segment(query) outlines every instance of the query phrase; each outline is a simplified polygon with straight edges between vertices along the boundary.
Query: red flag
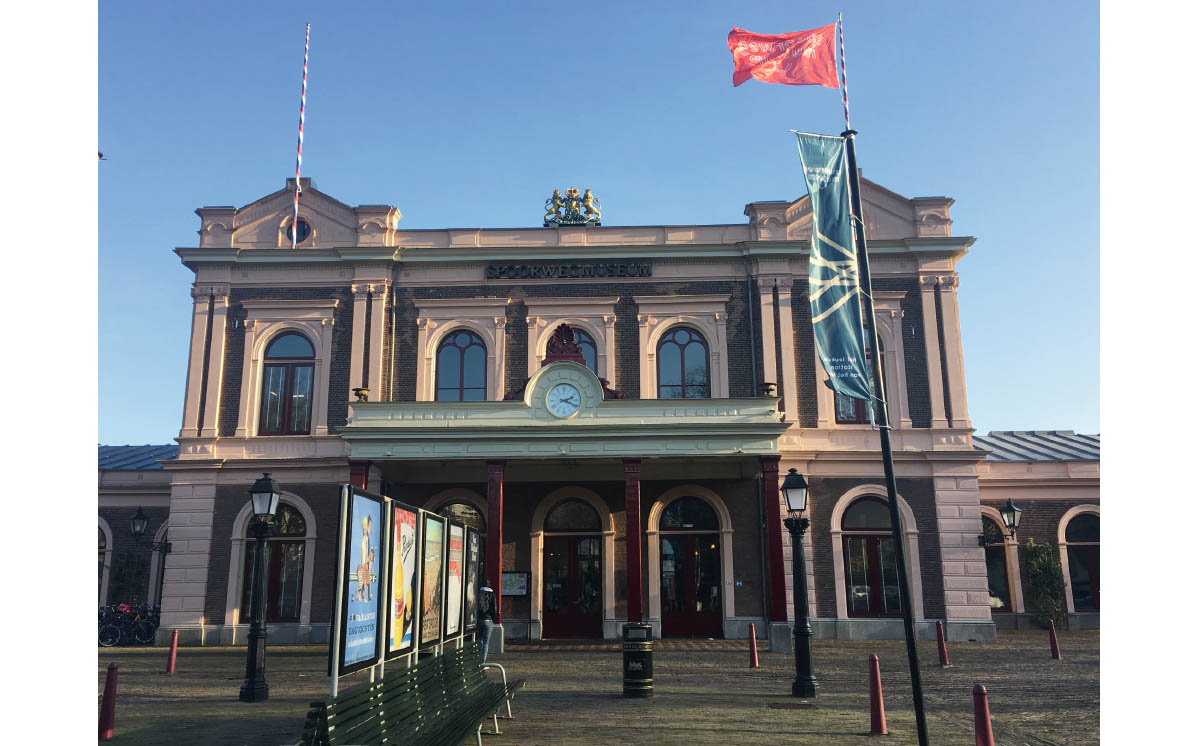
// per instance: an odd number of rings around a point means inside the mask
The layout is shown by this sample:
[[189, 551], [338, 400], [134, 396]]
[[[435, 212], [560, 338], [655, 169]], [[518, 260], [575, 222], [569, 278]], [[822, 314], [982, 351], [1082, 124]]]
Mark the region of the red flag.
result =
[[756, 34], [736, 27], [731, 31], [727, 41], [734, 60], [733, 86], [737, 87], [752, 77], [763, 82], [793, 85], [820, 85], [837, 89], [839, 85], [836, 71], [835, 52], [836, 23], [816, 29], [777, 35]]

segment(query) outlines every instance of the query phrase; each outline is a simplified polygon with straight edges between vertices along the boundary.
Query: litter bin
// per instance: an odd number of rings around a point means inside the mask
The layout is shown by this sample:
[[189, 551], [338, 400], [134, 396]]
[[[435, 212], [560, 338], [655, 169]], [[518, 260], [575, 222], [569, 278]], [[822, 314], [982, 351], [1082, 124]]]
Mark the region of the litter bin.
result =
[[629, 623], [622, 626], [623, 640], [622, 646], [623, 660], [623, 696], [644, 698], [653, 696], [653, 658], [651, 632], [651, 625], [644, 623]]

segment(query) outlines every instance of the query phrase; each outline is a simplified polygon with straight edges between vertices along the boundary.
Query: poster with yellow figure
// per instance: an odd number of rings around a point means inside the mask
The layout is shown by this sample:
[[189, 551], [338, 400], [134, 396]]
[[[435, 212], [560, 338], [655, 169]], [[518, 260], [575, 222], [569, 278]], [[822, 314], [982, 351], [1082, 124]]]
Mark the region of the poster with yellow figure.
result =
[[391, 552], [392, 562], [392, 590], [389, 600], [389, 633], [388, 652], [389, 656], [409, 651], [414, 643], [415, 622], [413, 603], [416, 585], [417, 547], [417, 510], [394, 506], [393, 532]]
[[423, 513], [422, 538], [422, 591], [421, 620], [419, 645], [424, 646], [440, 642], [442, 630], [443, 606], [445, 519], [430, 513]]

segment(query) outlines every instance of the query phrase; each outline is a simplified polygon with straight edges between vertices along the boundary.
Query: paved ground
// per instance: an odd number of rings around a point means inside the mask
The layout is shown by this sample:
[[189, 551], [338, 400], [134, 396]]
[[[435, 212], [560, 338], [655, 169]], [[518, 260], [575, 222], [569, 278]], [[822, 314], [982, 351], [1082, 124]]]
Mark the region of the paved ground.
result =
[[[622, 699], [619, 645], [610, 644], [549, 643], [509, 644], [504, 654], [490, 658], [528, 682], [514, 702], [515, 720], [501, 721], [502, 735], [484, 737], [487, 746], [524, 746], [716, 744], [877, 744], [869, 735], [866, 661], [872, 651], [880, 656], [890, 743], [908, 744], [917, 742], [903, 641], [820, 641], [815, 642], [815, 671], [821, 687], [813, 707], [794, 709], [798, 702], [789, 696], [795, 663], [790, 655], [760, 653], [761, 668], [750, 670], [744, 641], [656, 642], [654, 698], [643, 700]], [[183, 648], [175, 675], [164, 675], [165, 649], [101, 649], [97, 693], [102, 692], [106, 663], [117, 660], [120, 669], [115, 744], [221, 746], [243, 744], [277, 746], [297, 740], [308, 703], [328, 694], [324, 647], [277, 647], [268, 651], [270, 701], [247, 705], [236, 700], [244, 669], [244, 648]], [[935, 643], [919, 643], [931, 743], [970, 744], [972, 736], [971, 688], [976, 681], [987, 685], [997, 744], [1099, 744], [1099, 632], [1068, 632], [1059, 634], [1065, 660], [1051, 661], [1045, 632], [1002, 632], [998, 644], [951, 643], [951, 668], [939, 667]], [[342, 681], [344, 690], [366, 677], [361, 674]]]

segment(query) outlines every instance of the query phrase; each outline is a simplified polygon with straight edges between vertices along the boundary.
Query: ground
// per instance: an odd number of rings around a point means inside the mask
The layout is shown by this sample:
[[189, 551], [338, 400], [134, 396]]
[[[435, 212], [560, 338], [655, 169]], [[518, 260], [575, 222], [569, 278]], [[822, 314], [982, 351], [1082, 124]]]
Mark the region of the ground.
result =
[[[746, 641], [657, 642], [654, 657], [654, 697], [642, 700], [621, 698], [621, 654], [617, 644], [508, 644], [505, 653], [488, 658], [504, 665], [510, 677], [528, 681], [513, 703], [514, 720], [500, 720], [502, 735], [483, 737], [486, 746], [566, 746], [578, 744], [701, 745], [804, 743], [834, 746], [880, 742], [869, 736], [867, 656], [879, 654], [890, 744], [917, 743], [904, 641], [818, 640], [814, 642], [814, 672], [820, 686], [812, 707], [799, 708], [789, 692], [795, 664], [791, 654], [771, 654], [759, 647], [760, 668], [750, 668]], [[278, 746], [298, 740], [309, 703], [328, 696], [325, 647], [275, 646], [267, 652], [270, 701], [250, 704], [236, 700], [245, 665], [245, 648], [180, 648], [176, 674], [163, 674], [167, 652], [162, 648], [101, 648], [97, 694], [102, 694], [107, 663], [117, 662], [119, 670], [115, 744], [182, 746]], [[918, 643], [931, 744], [970, 743], [972, 735], [972, 687], [978, 681], [987, 687], [997, 745], [1099, 744], [1099, 631], [1060, 632], [1063, 661], [1051, 660], [1045, 631], [1000, 631], [998, 644], [950, 643], [951, 668], [940, 667], [935, 643]], [[366, 680], [363, 673], [341, 680], [344, 691]]]

